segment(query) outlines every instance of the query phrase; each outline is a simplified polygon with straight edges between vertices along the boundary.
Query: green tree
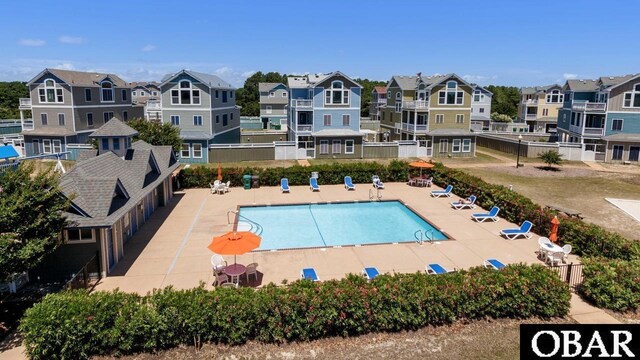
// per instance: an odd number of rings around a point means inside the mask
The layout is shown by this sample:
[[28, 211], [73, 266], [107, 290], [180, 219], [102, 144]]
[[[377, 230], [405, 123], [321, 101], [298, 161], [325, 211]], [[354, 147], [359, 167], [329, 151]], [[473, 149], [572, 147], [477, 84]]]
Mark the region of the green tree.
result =
[[380, 81], [365, 79], [358, 78], [353, 80], [363, 86], [361, 96], [361, 117], [368, 117], [369, 115], [370, 105], [372, 97], [372, 92], [375, 86], [386, 86], [386, 81]]
[[258, 71], [246, 79], [243, 87], [237, 90], [236, 94], [237, 96], [237, 105], [242, 106], [241, 113], [242, 116], [260, 116], [259, 97], [259, 82], [269, 82], [286, 84], [286, 79], [287, 75], [276, 72], [269, 72], [265, 74], [259, 71]]
[[174, 151], [178, 151], [181, 147], [182, 141], [179, 128], [174, 126], [169, 123], [163, 123], [151, 122], [144, 119], [132, 119], [126, 123], [140, 133], [133, 140], [142, 140], [152, 145], [168, 146], [172, 146]]
[[496, 112], [492, 112], [490, 116], [491, 120], [495, 122], [497, 122], [508, 123], [512, 121], [512, 118], [505, 114], [500, 114]]
[[60, 244], [58, 237], [67, 222], [61, 213], [69, 207], [69, 201], [64, 197], [59, 189], [59, 177], [51, 172], [42, 172], [34, 175], [34, 165], [30, 163], [23, 163], [15, 170], [10, 170], [0, 173], [0, 282], [7, 280], [14, 274], [23, 272], [33, 268], [39, 264], [45, 256], [53, 252]]
[[19, 98], [29, 98], [29, 93], [28, 88], [24, 82], [13, 81], [15, 82], [0, 82], [0, 119], [19, 119], [19, 112], [18, 108], [19, 104]]
[[518, 104], [521, 98], [520, 91], [517, 87], [499, 86], [490, 85], [485, 88], [493, 93], [491, 107], [492, 105], [492, 112], [509, 116], [511, 118], [517, 117]]
[[554, 150], [550, 150], [540, 154], [539, 157], [547, 166], [546, 169], [555, 169], [551, 166], [553, 165], [557, 165], [561, 166], [562, 160], [563, 162], [562, 155], [560, 154]]

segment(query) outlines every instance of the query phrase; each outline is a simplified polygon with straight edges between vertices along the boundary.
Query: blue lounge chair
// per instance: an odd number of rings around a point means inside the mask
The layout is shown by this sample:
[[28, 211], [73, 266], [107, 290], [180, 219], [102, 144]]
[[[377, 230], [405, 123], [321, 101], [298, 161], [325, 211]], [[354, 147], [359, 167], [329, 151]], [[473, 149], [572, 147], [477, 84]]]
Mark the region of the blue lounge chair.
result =
[[484, 261], [484, 267], [488, 268], [492, 268], [496, 270], [500, 270], [504, 268], [506, 265], [496, 259], [488, 259]]
[[305, 268], [301, 270], [301, 278], [303, 279], [307, 279], [313, 281], [319, 281], [319, 279], [316, 273], [314, 268]]
[[435, 190], [431, 191], [431, 196], [436, 197], [446, 196], [447, 197], [451, 197], [451, 192], [453, 188], [453, 186], [452, 185], [448, 185], [444, 190]]
[[345, 176], [344, 179], [344, 185], [347, 190], [355, 190], [355, 185], [354, 185], [350, 176]]
[[372, 178], [373, 187], [374, 187], [377, 189], [383, 189], [385, 188], [384, 184], [377, 175], [373, 175]]
[[530, 221], [524, 221], [519, 228], [515, 229], [505, 229], [500, 231], [500, 234], [506, 237], [507, 239], [512, 240], [520, 236], [523, 236], [528, 239], [532, 237], [530, 231], [533, 225]]
[[362, 274], [368, 279], [366, 280], [372, 280], [379, 275], [379, 271], [374, 267], [367, 267], [362, 270]]
[[310, 178], [310, 189], [313, 191], [319, 191], [320, 189], [316, 178]]
[[427, 274], [432, 275], [438, 275], [448, 273], [449, 271], [444, 268], [440, 265], [436, 263], [432, 263], [434, 264], [430, 264], [426, 265], [426, 270]]
[[282, 178], [281, 181], [281, 192], [283, 193], [287, 192], [288, 194], [290, 191], [290, 189], [288, 183], [288, 179], [286, 178]]
[[461, 210], [467, 208], [471, 209], [475, 208], [476, 195], [472, 195], [468, 198], [470, 202], [466, 202], [462, 200], [458, 202], [452, 202], [450, 203], [453, 208], [457, 210]]
[[497, 216], [500, 210], [497, 206], [493, 206], [489, 213], [475, 213], [471, 215], [474, 220], [478, 222], [483, 222], [486, 220], [491, 220], [495, 222], [496, 222], [500, 219]]

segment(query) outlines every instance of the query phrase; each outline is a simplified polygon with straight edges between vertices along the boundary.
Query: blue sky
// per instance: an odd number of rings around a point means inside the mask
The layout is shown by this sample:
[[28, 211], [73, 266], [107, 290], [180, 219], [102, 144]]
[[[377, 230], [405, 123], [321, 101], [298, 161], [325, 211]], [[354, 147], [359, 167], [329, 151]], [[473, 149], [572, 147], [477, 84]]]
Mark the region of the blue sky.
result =
[[159, 80], [164, 74], [185, 68], [215, 74], [238, 86], [255, 71], [278, 71], [284, 73], [315, 73], [339, 70], [353, 77], [387, 80], [393, 75], [433, 74], [454, 72], [472, 82], [519, 86], [549, 84], [571, 78], [584, 78], [640, 72], [640, 28], [638, 24], [640, 2], [635, 0], [607, 1], [513, 1], [377, 1], [326, 0], [322, 1], [135, 1], [10, 1], [3, 1], [0, 25], [0, 81], [28, 80], [46, 67], [113, 72], [128, 80]]

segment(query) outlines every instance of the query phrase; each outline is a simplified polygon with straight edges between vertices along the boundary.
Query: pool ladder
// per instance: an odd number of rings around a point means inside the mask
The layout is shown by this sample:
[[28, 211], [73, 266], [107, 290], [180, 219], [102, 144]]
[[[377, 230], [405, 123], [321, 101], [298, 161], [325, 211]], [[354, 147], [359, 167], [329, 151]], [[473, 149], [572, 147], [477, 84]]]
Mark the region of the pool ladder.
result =
[[[249, 230], [251, 232], [257, 235], [261, 235], [263, 231], [263, 227], [260, 224], [241, 215], [240, 215], [238, 211], [231, 210], [227, 212], [227, 216], [228, 224], [232, 224], [231, 219], [229, 216], [230, 214], [234, 214], [240, 219], [251, 226]], [[242, 222], [239, 219], [238, 223]]]
[[376, 190], [376, 194], [374, 194], [373, 189], [369, 189], [369, 200], [373, 201], [374, 199], [375, 201], [376, 197], [379, 202], [382, 198], [382, 193], [381, 193], [379, 188], [377, 189]]
[[429, 243], [433, 243], [433, 231], [432, 229], [428, 229], [423, 231], [421, 230], [417, 230], [414, 234], [415, 239], [416, 237], [416, 242], [420, 245], [422, 245], [426, 239]]

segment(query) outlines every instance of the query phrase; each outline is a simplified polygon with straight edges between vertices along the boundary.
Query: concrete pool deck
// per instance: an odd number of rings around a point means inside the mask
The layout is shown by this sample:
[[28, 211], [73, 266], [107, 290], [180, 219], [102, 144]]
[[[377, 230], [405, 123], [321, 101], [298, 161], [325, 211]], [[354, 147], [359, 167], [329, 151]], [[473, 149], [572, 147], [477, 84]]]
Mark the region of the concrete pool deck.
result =
[[[322, 280], [343, 278], [347, 273], [360, 273], [364, 266], [376, 266], [381, 273], [392, 272], [410, 273], [424, 270], [427, 263], [438, 263], [449, 270], [479, 266], [486, 258], [495, 258], [505, 263], [543, 263], [536, 256], [538, 235], [530, 239], [506, 240], [498, 235], [501, 229], [518, 226], [502, 219], [498, 222], [476, 223], [470, 219], [471, 212], [483, 212], [480, 208], [458, 211], [451, 209], [449, 203], [459, 198], [433, 198], [428, 195], [433, 188], [419, 188], [400, 183], [388, 183], [382, 192], [384, 200], [399, 199], [455, 239], [432, 244], [407, 243], [335, 248], [288, 250], [272, 252], [254, 252], [237, 256], [238, 264], [258, 263], [259, 279], [248, 284], [255, 286], [299, 279], [301, 268], [314, 267]], [[282, 194], [277, 186], [248, 190], [233, 188], [225, 195], [211, 194], [209, 189], [189, 189], [177, 194], [169, 205], [159, 209], [125, 246], [125, 254], [109, 276], [100, 282], [96, 290], [120, 289], [124, 291], [143, 293], [170, 285], [180, 289], [196, 287], [201, 281], [210, 289], [214, 281], [210, 261], [211, 253], [207, 248], [212, 238], [231, 230], [233, 226], [227, 222], [227, 212], [240, 205], [338, 201], [369, 200], [370, 184], [357, 184], [356, 191], [346, 191], [342, 185], [323, 185], [320, 192], [311, 192], [307, 186], [292, 186], [290, 194]], [[233, 263], [233, 256], [224, 256], [228, 262]], [[569, 262], [578, 262], [576, 257], [570, 256]]]

